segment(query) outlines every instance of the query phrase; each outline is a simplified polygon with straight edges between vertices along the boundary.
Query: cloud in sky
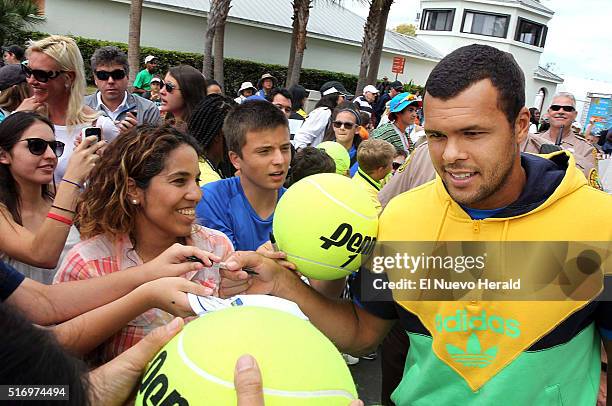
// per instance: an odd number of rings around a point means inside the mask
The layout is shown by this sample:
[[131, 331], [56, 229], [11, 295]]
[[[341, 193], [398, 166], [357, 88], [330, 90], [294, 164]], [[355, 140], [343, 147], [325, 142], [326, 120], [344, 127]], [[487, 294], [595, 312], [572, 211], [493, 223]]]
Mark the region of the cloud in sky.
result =
[[[612, 82], [612, 35], [610, 13], [612, 0], [586, 0], [576, 1], [564, 0], [560, 1], [542, 0], [543, 4], [555, 11], [554, 17], [548, 24], [549, 29], [546, 46], [540, 61], [542, 66], [550, 61], [555, 64], [553, 70], [558, 74], [602, 81]], [[388, 23], [388, 29], [404, 23], [415, 23], [416, 14], [420, 9], [420, 0], [395, 0], [390, 12]], [[343, 5], [365, 18], [368, 13], [368, 6], [357, 0], [345, 0]]]

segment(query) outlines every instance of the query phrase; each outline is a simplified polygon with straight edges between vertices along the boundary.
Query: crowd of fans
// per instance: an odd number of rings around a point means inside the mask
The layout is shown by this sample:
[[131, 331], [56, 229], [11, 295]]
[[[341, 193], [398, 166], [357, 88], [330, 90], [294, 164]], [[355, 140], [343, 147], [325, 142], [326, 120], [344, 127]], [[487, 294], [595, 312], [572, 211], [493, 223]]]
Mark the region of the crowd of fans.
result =
[[[269, 72], [242, 82], [237, 95], [225, 95], [222, 87], [191, 66], [179, 65], [158, 73], [156, 56], [149, 55], [130, 89], [127, 55], [113, 45], [96, 49], [89, 62], [97, 90], [87, 96], [84, 61], [73, 39], [55, 35], [31, 43], [25, 52], [14, 46], [4, 49], [6, 66], [0, 68], [0, 236], [1, 277], [0, 298], [21, 310], [33, 322], [50, 326], [61, 345], [98, 368], [128, 352], [158, 327], [174, 335], [179, 328], [173, 316], [191, 316], [185, 293], [228, 296], [244, 291], [251, 282], [221, 277], [217, 264], [230, 258], [235, 251], [257, 251], [292, 270], [281, 252], [267, 252], [276, 204], [288, 187], [312, 174], [333, 172], [349, 177], [366, 192], [379, 214], [392, 197], [435, 179], [436, 170], [429, 153], [420, 94], [408, 92], [399, 81], [367, 84], [356, 98], [338, 81], [325, 82], [316, 93], [298, 85], [285, 90]], [[586, 133], [586, 139], [575, 135], [576, 101], [570, 93], [556, 94], [545, 116], [532, 109], [528, 134], [522, 142], [520, 151], [538, 153], [567, 149], [574, 153], [577, 167], [597, 186], [595, 148], [609, 154], [612, 135]], [[311, 287], [328, 297], [339, 298], [347, 281], [342, 280], [330, 285], [311, 281]], [[66, 358], [78, 376], [84, 366]], [[392, 348], [407, 347], [405, 334]], [[17, 325], [23, 321], [2, 318], [4, 324]], [[347, 354], [347, 362], [354, 363], [359, 359]], [[185, 262], [195, 255], [201, 262]], [[48, 346], [47, 337], [36, 338]], [[23, 327], [23, 335], [35, 334]]]

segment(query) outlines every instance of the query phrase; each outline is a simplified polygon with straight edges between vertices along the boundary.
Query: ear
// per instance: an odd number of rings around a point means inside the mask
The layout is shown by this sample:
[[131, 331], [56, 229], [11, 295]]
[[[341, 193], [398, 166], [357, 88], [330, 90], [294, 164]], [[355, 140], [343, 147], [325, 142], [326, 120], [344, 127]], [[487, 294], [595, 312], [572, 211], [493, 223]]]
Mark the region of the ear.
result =
[[240, 170], [241, 168], [241, 162], [242, 160], [237, 153], [233, 151], [229, 151], [228, 154], [230, 161], [236, 170]]
[[67, 78], [66, 82], [68, 85], [69, 88], [75, 80], [75, 73], [73, 72], [65, 72], [65, 74]]
[[2, 164], [9, 165], [11, 164], [10, 157], [9, 153], [3, 149], [1, 147], [0, 150], [0, 163]]
[[528, 134], [530, 122], [530, 115], [529, 110], [524, 106], [520, 111], [515, 121], [515, 133], [517, 136], [517, 144], [521, 144], [526, 138]]
[[[144, 202], [145, 193], [143, 189], [139, 188], [133, 178], [129, 178], [127, 183], [128, 195], [129, 202], [128, 203], [136, 205], [141, 204]], [[136, 203], [133, 202], [136, 201]]]

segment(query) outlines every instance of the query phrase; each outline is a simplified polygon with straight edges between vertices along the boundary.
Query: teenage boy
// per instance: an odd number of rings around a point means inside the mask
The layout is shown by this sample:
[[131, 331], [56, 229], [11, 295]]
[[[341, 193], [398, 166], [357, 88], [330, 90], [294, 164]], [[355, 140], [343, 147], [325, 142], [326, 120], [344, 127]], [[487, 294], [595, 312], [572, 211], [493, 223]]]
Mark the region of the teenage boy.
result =
[[291, 148], [287, 118], [279, 108], [266, 101], [252, 101], [238, 106], [227, 116], [223, 128], [230, 159], [239, 176], [213, 182], [202, 187], [204, 197], [196, 208], [196, 214], [200, 223], [208, 227], [224, 232], [230, 239], [237, 250], [255, 250], [269, 239], [275, 207], [285, 190], [284, 185], [291, 157]]

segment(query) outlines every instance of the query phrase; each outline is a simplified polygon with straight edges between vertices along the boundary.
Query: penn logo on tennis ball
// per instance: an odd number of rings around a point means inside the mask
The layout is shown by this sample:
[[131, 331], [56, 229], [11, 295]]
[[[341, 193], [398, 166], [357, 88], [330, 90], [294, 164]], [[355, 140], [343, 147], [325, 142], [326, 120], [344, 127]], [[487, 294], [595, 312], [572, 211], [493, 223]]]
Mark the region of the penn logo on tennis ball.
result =
[[320, 247], [328, 251], [331, 246], [340, 247], [346, 246], [346, 250], [355, 254], [348, 255], [348, 260], [339, 266], [342, 268], [346, 266], [358, 256], [359, 254], [367, 256], [371, 254], [374, 248], [376, 241], [376, 237], [365, 236], [357, 232], [353, 233], [353, 229], [351, 225], [346, 223], [342, 223], [338, 227], [329, 237], [321, 236], [318, 238], [324, 242]]
[[180, 406], [188, 406], [189, 402], [174, 388], [167, 396], [165, 396], [169, 389], [169, 384], [168, 377], [164, 374], [159, 372], [166, 360], [167, 356], [167, 351], [160, 352], [146, 372], [142, 383], [140, 387], [139, 392], [143, 394], [142, 401], [142, 405], [151, 404], [165, 406], [177, 405]]

